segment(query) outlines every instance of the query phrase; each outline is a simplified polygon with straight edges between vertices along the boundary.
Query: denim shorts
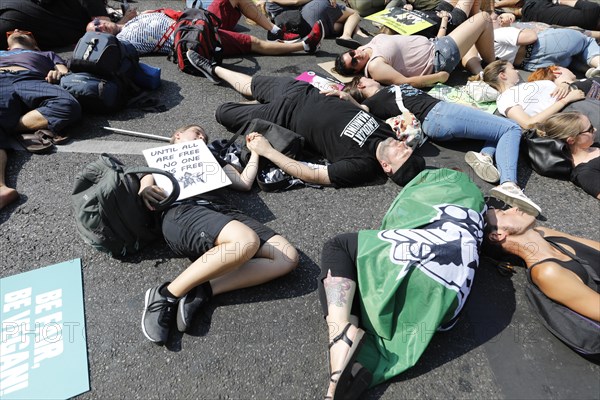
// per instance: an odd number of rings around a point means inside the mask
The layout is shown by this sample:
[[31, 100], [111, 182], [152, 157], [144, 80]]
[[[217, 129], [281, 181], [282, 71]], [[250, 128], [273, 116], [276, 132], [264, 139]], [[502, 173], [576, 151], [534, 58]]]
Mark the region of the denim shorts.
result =
[[451, 73], [460, 62], [461, 58], [459, 49], [455, 41], [449, 36], [443, 36], [445, 37], [430, 39], [433, 41], [435, 48], [433, 66], [434, 64], [434, 72], [447, 71], [445, 72]]
[[169, 208], [163, 215], [162, 230], [165, 240], [171, 249], [179, 256], [184, 256], [194, 261], [215, 246], [214, 242], [225, 225], [234, 220], [239, 221], [253, 230], [259, 237], [261, 247], [269, 239], [277, 234], [276, 232], [231, 206], [210, 203], [199, 205], [191, 201]]

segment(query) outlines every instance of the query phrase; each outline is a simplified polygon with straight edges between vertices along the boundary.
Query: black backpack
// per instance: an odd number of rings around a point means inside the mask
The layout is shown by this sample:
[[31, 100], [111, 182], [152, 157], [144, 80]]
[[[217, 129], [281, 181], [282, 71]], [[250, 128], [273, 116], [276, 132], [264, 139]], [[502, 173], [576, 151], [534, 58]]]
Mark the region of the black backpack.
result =
[[101, 32], [86, 32], [78, 42], [69, 63], [69, 70], [75, 74], [68, 74], [61, 79], [61, 86], [81, 102], [85, 111], [104, 112], [113, 111], [125, 105], [129, 98], [139, 95], [142, 91], [134, 82], [134, 77], [140, 70], [138, 52], [130, 42], [120, 41], [113, 35]]
[[[528, 284], [526, 288], [526, 295], [531, 305], [535, 310], [545, 327], [559, 339], [583, 356], [596, 361], [600, 361], [600, 323], [592, 320], [548, 298], [533, 282], [531, 276], [531, 268], [527, 268], [527, 274]], [[588, 284], [595, 286], [594, 290], [598, 291], [600, 287], [600, 277], [586, 261], [573, 254], [557, 243], [549, 241], [552, 245], [578, 262], [584, 267], [590, 278]]]
[[194, 75], [201, 75], [201, 72], [191, 66], [186, 56], [187, 51], [191, 49], [208, 59], [220, 63], [222, 59], [222, 47], [220, 37], [218, 31], [222, 22], [215, 14], [203, 9], [191, 8], [185, 10], [178, 19], [174, 28], [174, 38], [173, 47], [169, 56], [169, 59], [176, 63], [181, 71]]
[[162, 170], [146, 167], [126, 167], [117, 159], [107, 154], [102, 154], [98, 160], [89, 164], [76, 177], [72, 198], [77, 229], [84, 241], [99, 250], [110, 253], [114, 257], [123, 257], [137, 252], [144, 246], [161, 237], [161, 231], [158, 217], [159, 213], [149, 211], [143, 203], [139, 195], [140, 181], [137, 174], [157, 173], [167, 176], [173, 184], [173, 193], [156, 207], [159, 211], [172, 204], [179, 195], [179, 184], [171, 174]]

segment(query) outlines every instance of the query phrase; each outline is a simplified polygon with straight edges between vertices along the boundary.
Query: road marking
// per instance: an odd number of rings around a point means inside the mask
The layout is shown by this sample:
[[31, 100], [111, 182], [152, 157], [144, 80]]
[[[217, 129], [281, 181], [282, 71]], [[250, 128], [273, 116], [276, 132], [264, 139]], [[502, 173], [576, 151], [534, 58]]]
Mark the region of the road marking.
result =
[[[75, 140], [65, 145], [55, 146], [56, 153], [76, 153], [99, 154], [103, 153], [116, 154], [120, 154], [141, 155], [143, 150], [166, 145], [165, 143], [153, 142], [116, 141], [94, 140], [85, 140], [79, 141]], [[17, 151], [26, 151], [16, 140], [12, 140], [7, 146]]]
[[141, 155], [143, 150], [166, 145], [165, 143], [149, 142], [134, 142], [94, 140], [85, 140], [83, 141], [75, 141], [66, 145], [56, 146], [56, 152], [61, 153], [84, 153], [99, 154], [103, 153], [116, 154], [137, 154]]

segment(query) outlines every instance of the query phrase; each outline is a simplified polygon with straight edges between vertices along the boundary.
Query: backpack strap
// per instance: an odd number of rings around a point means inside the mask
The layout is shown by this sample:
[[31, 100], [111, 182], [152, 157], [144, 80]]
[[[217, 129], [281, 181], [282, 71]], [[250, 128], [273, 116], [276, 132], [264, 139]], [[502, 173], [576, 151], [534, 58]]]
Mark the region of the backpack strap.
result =
[[172, 174], [166, 171], [160, 169], [142, 166], [140, 167], [129, 167], [123, 168], [123, 165], [111, 156], [103, 152], [102, 157], [113, 165], [113, 169], [120, 170], [122, 171], [124, 175], [151, 174], [158, 174], [166, 176], [171, 182], [173, 186], [173, 189], [170, 195], [165, 199], [158, 203], [156, 209], [159, 211], [169, 206], [175, 202], [179, 196], [180, 192], [180, 187], [178, 182]]
[[401, 89], [397, 84], [394, 88], [395, 94], [395, 100], [398, 107], [402, 114], [411, 112], [404, 106], [402, 94]]
[[151, 52], [152, 53], [158, 52], [164, 45], [175, 30], [176, 22], [173, 22], [165, 32]]

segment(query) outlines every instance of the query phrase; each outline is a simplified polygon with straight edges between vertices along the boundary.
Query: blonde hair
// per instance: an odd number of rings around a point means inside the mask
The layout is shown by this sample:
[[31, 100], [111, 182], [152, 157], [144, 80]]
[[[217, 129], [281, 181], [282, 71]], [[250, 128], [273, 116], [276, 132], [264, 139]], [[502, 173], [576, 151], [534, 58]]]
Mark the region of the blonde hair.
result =
[[579, 112], [561, 112], [550, 117], [544, 122], [537, 125], [538, 133], [540, 136], [544, 136], [555, 139], [565, 141], [569, 138], [577, 136], [581, 131], [581, 118], [583, 114]]
[[508, 65], [508, 61], [502, 60], [496, 60], [485, 67], [483, 74], [483, 81], [485, 82], [495, 89], [499, 91], [500, 89], [500, 83], [499, 74], [505, 71]]
[[185, 131], [191, 128], [196, 127], [202, 130], [207, 140], [206, 140], [208, 143], [208, 135], [203, 127], [197, 124], [191, 124], [189, 125], [183, 126], [177, 129], [176, 130], [172, 135], [170, 139], [170, 144], [174, 144], [175, 142], [175, 137], [176, 135]]

